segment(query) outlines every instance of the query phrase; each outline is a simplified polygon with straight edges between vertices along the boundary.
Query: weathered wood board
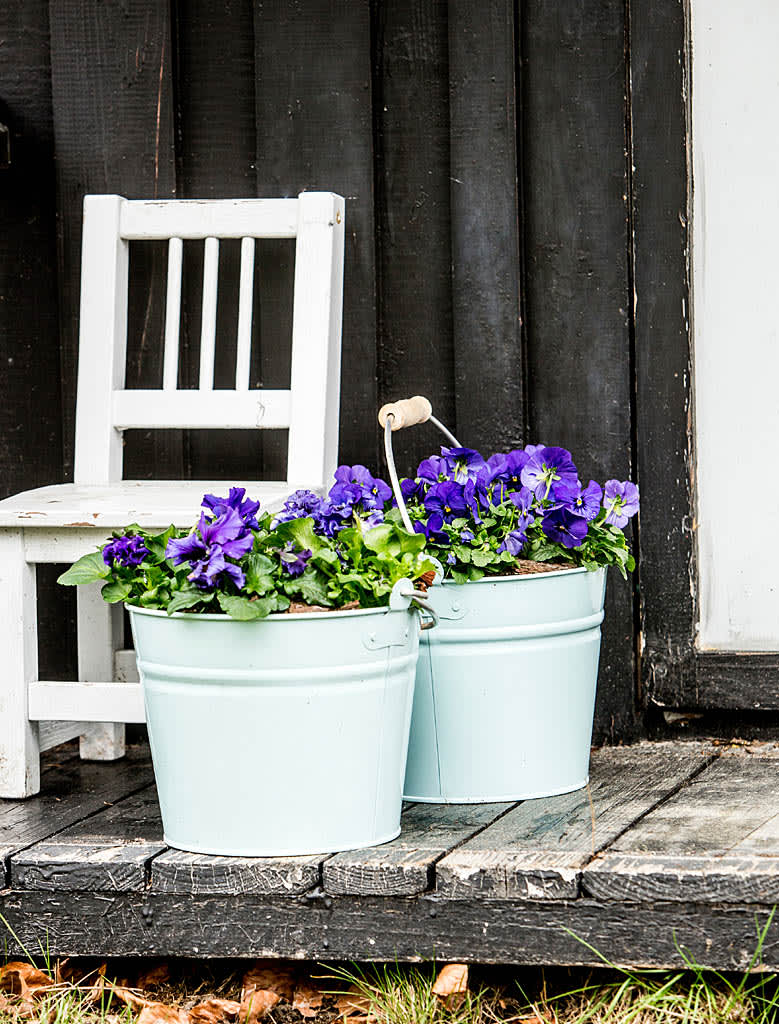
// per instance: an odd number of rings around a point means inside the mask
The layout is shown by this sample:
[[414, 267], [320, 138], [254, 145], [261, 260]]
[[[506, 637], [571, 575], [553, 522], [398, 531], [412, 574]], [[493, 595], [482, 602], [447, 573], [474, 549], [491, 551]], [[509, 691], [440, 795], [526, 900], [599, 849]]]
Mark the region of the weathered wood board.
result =
[[450, 805], [414, 804], [404, 812], [401, 819], [402, 833], [396, 840], [378, 847], [341, 853], [326, 861], [323, 868], [324, 891], [335, 894], [382, 895], [411, 895], [424, 892], [433, 887], [436, 862], [450, 850], [484, 828], [511, 808], [513, 804]]
[[[414, 960], [429, 959], [522, 964], [603, 964], [582, 939], [615, 963], [636, 966], [683, 966], [681, 949], [710, 967], [734, 970], [747, 968], [758, 942], [757, 929], [765, 926], [771, 910], [764, 906], [687, 905], [682, 912], [678, 904], [616, 905], [581, 899], [572, 902], [460, 901], [430, 897], [356, 897], [304, 896], [290, 899], [249, 896], [182, 896], [147, 893], [75, 893], [64, 901], [61, 894], [41, 891], [0, 892], [0, 911], [26, 946], [45, 938], [52, 955], [86, 954], [191, 956], [204, 957], [262, 956], [304, 959]], [[779, 969], [779, 925], [774, 921], [765, 937], [762, 963], [766, 968]], [[9, 941], [10, 955], [20, 951]]]
[[4, 865], [14, 854], [56, 834], [102, 810], [105, 806], [148, 786], [153, 777], [146, 747], [132, 747], [125, 758], [117, 762], [99, 763], [81, 761], [68, 749], [47, 753], [40, 794], [26, 800], [0, 800], [0, 865]]
[[59, 891], [140, 891], [146, 887], [147, 862], [155, 855], [165, 850], [155, 786], [151, 786], [115, 803], [12, 857], [10, 865], [10, 883], [14, 888], [47, 889]]
[[773, 904], [779, 899], [779, 756], [742, 755], [720, 758], [687, 785], [614, 842], [607, 851], [586, 868], [583, 878], [583, 890], [601, 900], [650, 902], [656, 900]]
[[153, 892], [196, 895], [219, 894], [230, 896], [254, 894], [259, 895], [297, 895], [309, 891], [319, 883], [322, 863], [327, 855], [319, 855], [279, 858], [269, 857], [261, 858], [210, 856], [169, 849], [151, 862], [150, 888]]
[[696, 744], [644, 744], [625, 748], [607, 748], [593, 752], [590, 787], [562, 796], [524, 802], [439, 862], [436, 869], [438, 894], [451, 898], [528, 899], [534, 900], [569, 899], [579, 896], [582, 867], [600, 850], [613, 841], [643, 815], [701, 770], [713, 756]]

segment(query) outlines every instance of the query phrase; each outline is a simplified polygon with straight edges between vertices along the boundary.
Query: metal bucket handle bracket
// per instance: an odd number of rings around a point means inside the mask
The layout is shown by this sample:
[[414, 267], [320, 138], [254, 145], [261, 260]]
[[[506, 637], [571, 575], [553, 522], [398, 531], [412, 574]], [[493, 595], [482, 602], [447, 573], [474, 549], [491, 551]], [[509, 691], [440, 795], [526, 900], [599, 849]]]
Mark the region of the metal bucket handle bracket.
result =
[[[420, 630], [427, 630], [438, 624], [438, 615], [427, 599], [426, 593], [415, 589], [412, 581], [407, 578], [396, 581], [390, 596], [389, 611], [407, 610], [412, 604], [427, 616], [421, 623]], [[389, 627], [383, 616], [377, 625], [363, 639], [364, 646], [371, 651], [390, 646], [404, 646], [408, 638], [408, 629], [404, 630], [402, 634], [398, 634], [395, 626]]]

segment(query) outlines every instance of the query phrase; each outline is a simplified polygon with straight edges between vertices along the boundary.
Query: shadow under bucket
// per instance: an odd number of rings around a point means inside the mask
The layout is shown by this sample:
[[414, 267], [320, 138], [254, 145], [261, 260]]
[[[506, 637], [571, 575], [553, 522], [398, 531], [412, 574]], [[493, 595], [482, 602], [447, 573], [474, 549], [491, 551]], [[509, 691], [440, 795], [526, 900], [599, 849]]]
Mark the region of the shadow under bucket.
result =
[[437, 629], [421, 638], [404, 793], [406, 800], [452, 803], [500, 802], [554, 795], [575, 790], [587, 784], [607, 571], [575, 568], [532, 575], [491, 578], [459, 585], [450, 581], [433, 587], [427, 594], [440, 619]]

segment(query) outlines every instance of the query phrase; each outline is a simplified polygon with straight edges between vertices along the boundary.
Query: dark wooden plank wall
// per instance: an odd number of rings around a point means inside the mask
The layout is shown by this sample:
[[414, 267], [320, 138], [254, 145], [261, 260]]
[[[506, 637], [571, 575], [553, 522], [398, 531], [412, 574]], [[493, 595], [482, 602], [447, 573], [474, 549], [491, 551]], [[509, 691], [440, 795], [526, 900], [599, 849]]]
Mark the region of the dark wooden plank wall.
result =
[[[118, 7], [91, 0], [15, 0], [2, 10], [13, 49], [0, 78], [0, 101], [23, 95], [30, 129], [41, 141], [23, 176], [0, 170], [0, 186], [40, 213], [26, 248], [45, 287], [9, 270], [24, 217], [8, 212], [17, 229], [0, 241], [4, 294], [14, 288], [28, 316], [0, 336], [23, 360], [35, 346], [36, 365], [23, 364], [4, 383], [0, 484], [5, 492], [67, 477], [71, 471], [76, 372], [81, 199], [86, 191], [116, 191], [131, 197], [293, 195], [303, 188], [332, 188], [347, 196], [347, 248], [343, 350], [342, 459], [380, 465], [375, 410], [382, 401], [422, 391], [463, 442], [489, 450], [539, 440], [572, 448], [585, 479], [642, 474], [645, 507], [659, 507], [643, 432], [658, 422], [646, 413], [678, 357], [673, 337], [662, 336], [669, 356], [649, 352], [645, 322], [633, 318], [634, 256], [652, 250], [652, 224], [665, 202], [643, 170], [636, 199], [631, 178], [632, 145], [639, 152], [659, 129], [659, 118], [647, 124], [655, 94], [664, 91], [662, 72], [648, 62], [652, 44], [653, 6], [604, 0], [568, 5], [549, 0], [492, 0], [478, 5], [459, 0], [315, 0], [302, 6], [275, 0], [135, 2]], [[239, 438], [176, 434], [128, 438], [127, 476], [275, 475], [284, 462], [283, 437]], [[636, 700], [637, 603], [634, 582], [624, 584], [612, 573], [609, 589], [595, 738], [629, 740], [641, 732]], [[282, 385], [290, 368], [280, 346], [289, 326], [293, 252], [279, 244], [261, 248], [258, 261], [258, 331], [252, 373], [257, 383]], [[158, 376], [165, 275], [150, 289], [133, 291], [127, 377], [135, 387]], [[186, 254], [182, 380], [189, 381], [197, 363], [198, 255]], [[438, 442], [435, 432], [421, 427], [398, 439], [398, 462], [407, 471]], [[235, 289], [237, 254], [223, 246], [220, 317]], [[55, 339], [52, 261], [54, 208], [58, 215], [60, 344]], [[640, 105], [631, 135], [629, 45], [640, 54]], [[164, 254], [151, 248], [132, 254], [142, 283], [152, 280]], [[229, 381], [234, 354], [221, 335], [216, 385]], [[33, 382], [45, 392], [31, 414], [26, 395]], [[659, 589], [645, 601], [645, 623], [652, 621]], [[648, 540], [653, 559], [660, 556], [656, 521]], [[657, 30], [673, 63], [668, 26]], [[7, 305], [0, 304], [0, 328], [9, 322]], [[663, 3], [676, 18], [679, 0]]]

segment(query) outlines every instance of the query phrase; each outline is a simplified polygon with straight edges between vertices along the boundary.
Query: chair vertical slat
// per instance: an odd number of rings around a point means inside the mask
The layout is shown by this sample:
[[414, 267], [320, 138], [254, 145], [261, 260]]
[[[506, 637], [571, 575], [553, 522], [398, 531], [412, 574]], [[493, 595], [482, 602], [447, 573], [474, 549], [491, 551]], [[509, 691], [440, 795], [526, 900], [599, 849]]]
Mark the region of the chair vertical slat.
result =
[[171, 237], [169, 241], [164, 352], [163, 375], [163, 390], [176, 390], [178, 381], [178, 371], [181, 301], [183, 240], [178, 237]]
[[254, 237], [243, 237], [241, 247], [241, 260], [237, 341], [236, 372], [236, 391], [248, 390], [250, 381], [251, 340], [252, 326], [254, 279], [255, 243]]
[[204, 248], [203, 292], [202, 305], [202, 318], [200, 352], [200, 369], [199, 386], [200, 390], [213, 390], [214, 384], [215, 341], [216, 327], [219, 251], [219, 239], [214, 237], [206, 237]]

